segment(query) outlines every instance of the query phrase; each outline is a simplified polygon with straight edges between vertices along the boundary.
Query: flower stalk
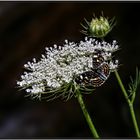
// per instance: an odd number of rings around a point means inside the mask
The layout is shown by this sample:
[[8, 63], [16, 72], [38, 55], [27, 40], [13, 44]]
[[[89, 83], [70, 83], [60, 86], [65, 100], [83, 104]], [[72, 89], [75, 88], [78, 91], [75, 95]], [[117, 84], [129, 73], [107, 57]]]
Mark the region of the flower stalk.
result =
[[91, 133], [92, 133], [94, 138], [98, 138], [99, 140], [99, 136], [94, 125], [88, 112], [85, 105], [81, 94], [78, 88], [77, 87], [76, 92], [77, 98], [79, 103], [84, 115], [87, 122], [91, 131]]
[[[130, 112], [132, 119], [134, 127], [137, 137], [138, 138], [140, 138], [140, 133], [136, 118], [133, 105], [134, 99], [133, 97], [132, 100], [130, 100], [125, 88], [120, 77], [118, 72], [116, 71], [115, 70], [115, 75], [117, 79], [119, 85], [126, 100], [129, 106]], [[134, 92], [133, 95], [135, 95]]]

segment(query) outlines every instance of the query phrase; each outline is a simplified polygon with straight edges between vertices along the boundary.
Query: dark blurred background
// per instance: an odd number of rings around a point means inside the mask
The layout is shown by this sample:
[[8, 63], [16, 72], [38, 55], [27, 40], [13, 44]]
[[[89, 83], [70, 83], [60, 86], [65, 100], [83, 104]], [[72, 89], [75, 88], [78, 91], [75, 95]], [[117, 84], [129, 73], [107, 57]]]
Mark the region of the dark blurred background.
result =
[[[89, 22], [93, 16], [93, 12], [97, 16], [101, 16], [101, 11], [103, 11], [104, 15], [111, 18], [115, 16], [117, 21], [117, 25], [109, 34], [105, 39], [110, 42], [114, 39], [116, 39], [121, 49], [116, 54], [117, 57], [122, 65], [119, 68], [119, 72], [126, 87], [128, 87], [127, 83], [129, 82], [129, 75], [134, 76], [136, 66], [140, 67], [140, 3], [138, 2], [90, 2], [49, 2], [45, 1], [39, 2], [1, 2], [0, 3], [0, 138], [93, 138], [78, 103], [75, 98], [65, 102], [60, 99], [48, 102], [44, 101], [33, 100], [24, 97], [25, 93], [24, 91], [19, 91], [16, 87], [16, 82], [20, 77], [24, 70], [23, 65], [34, 57], [39, 59], [44, 52], [46, 46], [53, 46], [53, 44], [63, 45], [65, 39], [77, 42], [84, 39], [85, 36], [79, 32], [82, 28], [79, 22], [84, 22], [85, 17]], [[135, 133], [127, 104], [115, 78], [113, 72], [106, 83], [95, 91], [92, 95], [85, 95], [84, 97], [87, 107], [99, 134], [103, 138], [135, 138]], [[140, 127], [140, 92], [138, 91], [135, 103], [134, 104], [138, 122]]]

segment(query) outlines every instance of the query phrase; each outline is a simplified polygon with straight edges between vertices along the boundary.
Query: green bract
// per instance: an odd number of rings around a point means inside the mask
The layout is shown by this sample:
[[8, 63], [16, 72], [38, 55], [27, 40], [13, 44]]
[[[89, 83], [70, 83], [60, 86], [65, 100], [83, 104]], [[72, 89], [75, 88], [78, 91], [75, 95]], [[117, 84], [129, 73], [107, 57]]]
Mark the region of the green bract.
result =
[[81, 23], [82, 27], [86, 30], [82, 30], [81, 32], [92, 37], [102, 38], [104, 37], [111, 31], [115, 24], [114, 20], [116, 19], [114, 18], [113, 18], [110, 20], [109, 20], [106, 18], [102, 16], [99, 17], [101, 18], [92, 18], [91, 22], [89, 22], [85, 19], [86, 24], [87, 24], [86, 26], [82, 24]]

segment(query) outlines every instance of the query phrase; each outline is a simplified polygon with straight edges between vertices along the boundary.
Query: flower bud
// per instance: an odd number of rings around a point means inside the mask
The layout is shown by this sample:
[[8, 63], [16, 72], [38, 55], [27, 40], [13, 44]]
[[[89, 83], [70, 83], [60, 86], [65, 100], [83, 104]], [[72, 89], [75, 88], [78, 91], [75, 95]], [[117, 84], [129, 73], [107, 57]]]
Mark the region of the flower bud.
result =
[[82, 30], [81, 32], [92, 37], [102, 38], [104, 37], [111, 31], [115, 24], [114, 19], [113, 17], [110, 21], [106, 18], [102, 16], [99, 17], [101, 18], [92, 18], [91, 22], [88, 22], [85, 18], [85, 20], [87, 24], [87, 26], [85, 26], [81, 24], [86, 30]]

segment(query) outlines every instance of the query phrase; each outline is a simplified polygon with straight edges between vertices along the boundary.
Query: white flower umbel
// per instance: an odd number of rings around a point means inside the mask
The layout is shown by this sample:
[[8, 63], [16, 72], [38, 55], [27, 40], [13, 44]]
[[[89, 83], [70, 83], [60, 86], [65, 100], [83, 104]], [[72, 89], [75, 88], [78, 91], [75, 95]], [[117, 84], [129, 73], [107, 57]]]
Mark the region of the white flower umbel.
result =
[[17, 86], [24, 88], [29, 95], [33, 95], [37, 97], [41, 98], [42, 95], [44, 95], [48, 94], [50, 98], [55, 97], [62, 96], [60, 95], [66, 96], [70, 96], [69, 93], [70, 91], [72, 96], [74, 94], [73, 87], [74, 86], [69, 83], [74, 83], [74, 77], [87, 71], [89, 71], [93, 68], [93, 64], [92, 60], [94, 53], [96, 53], [100, 51], [100, 53], [104, 59], [105, 62], [109, 64], [110, 71], [112, 71], [118, 67], [118, 61], [113, 62], [111, 58], [112, 57], [112, 53], [118, 49], [118, 44], [117, 46], [116, 41], [114, 41], [110, 44], [104, 41], [103, 42], [99, 42], [92, 38], [87, 38], [86, 36], [85, 41], [81, 41], [80, 43], [69, 42], [65, 39], [65, 45], [61, 46], [54, 45], [54, 47], [48, 47], [47, 46], [45, 55], [42, 55], [41, 59], [37, 62], [35, 58], [34, 58], [32, 62], [26, 62], [28, 63], [23, 66], [30, 72], [23, 72], [25, 73], [21, 76], [21, 80], [17, 82]]

